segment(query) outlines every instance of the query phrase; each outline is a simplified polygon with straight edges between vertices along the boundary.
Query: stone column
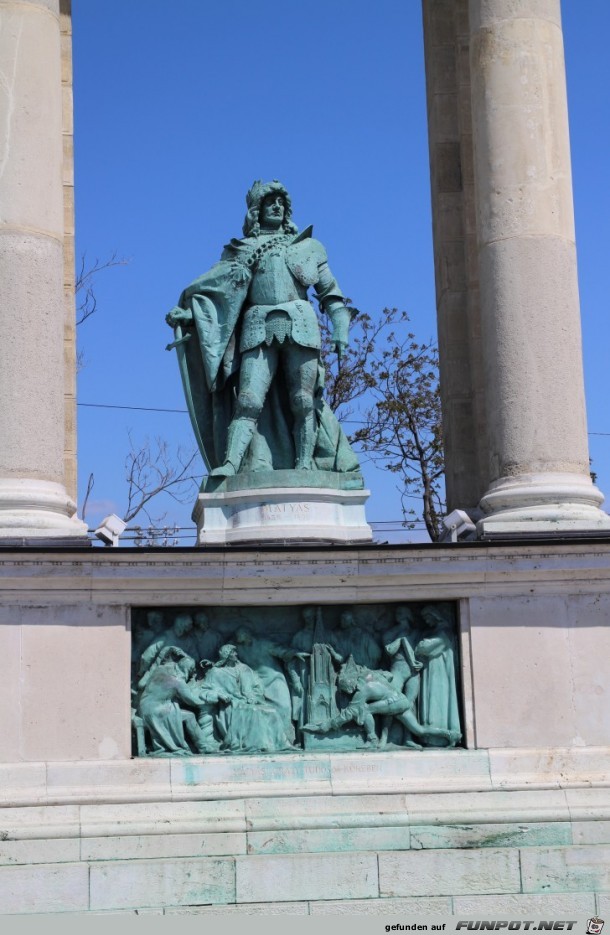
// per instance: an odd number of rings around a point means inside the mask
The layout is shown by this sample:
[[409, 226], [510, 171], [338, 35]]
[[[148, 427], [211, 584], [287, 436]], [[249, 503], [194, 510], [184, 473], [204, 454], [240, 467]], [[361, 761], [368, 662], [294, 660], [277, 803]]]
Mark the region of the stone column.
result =
[[477, 234], [481, 303], [481, 318], [490, 484], [480, 503], [485, 515], [478, 527], [480, 535], [522, 535], [552, 532], [581, 533], [610, 530], [610, 518], [598, 508], [604, 498], [590, 480], [583, 378], [564, 59], [559, 0], [469, 0], [470, 50]]
[[0, 155], [0, 540], [74, 540], [85, 536], [86, 526], [75, 518], [75, 505], [66, 492], [64, 472], [64, 369], [63, 218], [62, 87], [59, 0], [0, 0], [0, 125], [2, 129]]
[[64, 481], [69, 497], [75, 500], [77, 495], [77, 448], [76, 371], [77, 367], [76, 348], [75, 265], [74, 171], [73, 138], [72, 50], [71, 0], [60, 0], [61, 57], [62, 73], [63, 151], [64, 248], [64, 302], [65, 310], [64, 333], [64, 396], [65, 418], [64, 459]]
[[475, 229], [473, 154], [470, 97], [468, 0], [422, 0], [423, 14], [434, 248], [441, 398], [442, 403], [447, 509], [462, 508], [474, 516], [478, 511], [478, 504], [488, 485], [486, 430], [480, 343], [480, 309], [478, 283], [478, 253]]

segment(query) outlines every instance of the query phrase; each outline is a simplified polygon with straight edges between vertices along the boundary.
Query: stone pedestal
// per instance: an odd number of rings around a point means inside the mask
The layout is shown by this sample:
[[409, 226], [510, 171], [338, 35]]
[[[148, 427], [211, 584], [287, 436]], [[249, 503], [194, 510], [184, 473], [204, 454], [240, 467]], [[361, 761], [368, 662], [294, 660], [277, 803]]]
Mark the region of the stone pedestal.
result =
[[312, 487], [284, 487], [204, 493], [200, 493], [192, 515], [197, 527], [197, 541], [199, 545], [229, 545], [243, 543], [256, 543], [261, 544], [310, 542], [351, 544], [372, 542], [372, 531], [366, 521], [364, 505], [369, 496], [369, 490], [342, 490]]
[[[292, 913], [310, 915], [353, 912], [422, 919], [439, 912], [469, 917], [549, 919], [604, 914], [610, 905], [610, 709], [607, 702], [610, 667], [610, 541], [355, 548], [109, 550], [4, 552], [0, 556], [0, 875], [0, 914], [37, 912]], [[291, 753], [245, 756], [131, 757], [130, 620], [132, 608], [223, 607], [238, 626], [241, 607], [268, 610], [270, 604], [329, 607], [392, 601], [459, 601], [460, 695], [464, 727], [464, 749]]]
[[0, 226], [0, 447], [0, 539], [86, 539], [86, 525], [74, 518], [76, 507], [65, 489], [64, 444], [64, 270], [63, 239], [64, 229], [61, 58], [59, 0], [30, 0], [26, 2], [0, 1], [0, 57], [4, 78], [0, 92], [0, 122], [5, 129], [0, 188], [2, 215]]

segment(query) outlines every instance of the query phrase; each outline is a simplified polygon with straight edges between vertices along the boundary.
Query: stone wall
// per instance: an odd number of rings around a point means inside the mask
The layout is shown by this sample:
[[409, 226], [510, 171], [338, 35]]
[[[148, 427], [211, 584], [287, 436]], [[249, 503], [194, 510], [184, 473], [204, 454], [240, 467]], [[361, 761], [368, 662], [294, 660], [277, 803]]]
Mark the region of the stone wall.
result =
[[[104, 911], [294, 913], [373, 912], [548, 913], [606, 913], [610, 907], [610, 704], [610, 544], [599, 542], [517, 546], [470, 544], [447, 547], [305, 548], [297, 550], [108, 550], [0, 552], [0, 905], [2, 912]], [[320, 605], [433, 600], [459, 601], [465, 749], [356, 753], [323, 753], [130, 759], [130, 611], [131, 607]]]
[[4, 836], [0, 844], [0, 905], [3, 912], [216, 912], [312, 914], [351, 912], [389, 915], [402, 912], [555, 917], [571, 913], [604, 915], [610, 907], [610, 797], [604, 785], [610, 765], [610, 751], [548, 751], [507, 755], [503, 751], [378, 754], [365, 762], [357, 753], [325, 756], [224, 759], [217, 756], [194, 763], [164, 760], [98, 764], [40, 764], [20, 768], [0, 767], [2, 797], [13, 805], [0, 811]]

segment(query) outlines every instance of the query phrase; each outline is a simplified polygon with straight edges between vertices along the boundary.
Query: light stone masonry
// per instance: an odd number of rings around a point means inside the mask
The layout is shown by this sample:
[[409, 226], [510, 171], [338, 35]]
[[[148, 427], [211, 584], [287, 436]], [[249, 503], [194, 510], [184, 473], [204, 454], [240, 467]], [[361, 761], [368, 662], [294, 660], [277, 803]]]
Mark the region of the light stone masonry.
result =
[[[228, 912], [286, 911], [307, 914], [359, 911], [381, 914], [404, 899], [453, 910], [460, 899], [509, 896], [527, 913], [547, 881], [561, 905], [572, 906], [571, 893], [593, 912], [596, 893], [609, 892], [610, 736], [606, 699], [610, 673], [606, 643], [610, 616], [610, 542], [595, 543], [463, 544], [459, 546], [198, 550], [154, 554], [116, 550], [4, 552], [0, 557], [0, 723], [0, 906], [2, 911], [127, 913], [137, 910], [194, 913], [225, 906]], [[287, 606], [446, 600], [458, 602], [461, 637], [460, 673], [466, 749], [130, 759], [130, 608], [192, 606], [234, 608], [271, 606], [280, 591]], [[36, 886], [36, 898], [23, 903], [28, 887]]]

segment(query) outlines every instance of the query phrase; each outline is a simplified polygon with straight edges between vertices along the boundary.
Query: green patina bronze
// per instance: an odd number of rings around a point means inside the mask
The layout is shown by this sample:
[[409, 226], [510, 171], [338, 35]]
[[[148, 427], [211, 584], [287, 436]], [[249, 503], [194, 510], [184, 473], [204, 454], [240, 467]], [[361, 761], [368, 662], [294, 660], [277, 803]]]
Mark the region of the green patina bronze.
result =
[[448, 603], [421, 605], [357, 605], [345, 608], [325, 607], [220, 608], [135, 611], [133, 622], [132, 689], [135, 754], [156, 756], [349, 750], [410, 749], [455, 746], [461, 737], [458, 694], [457, 633], [454, 607]]
[[[242, 239], [233, 239], [225, 248], [218, 263], [184, 290], [177, 305], [165, 318], [175, 330], [175, 341], [167, 347], [177, 351], [185, 396], [199, 448], [209, 473], [201, 488], [211, 491], [249, 487], [324, 486], [346, 489], [362, 487], [358, 461], [336, 419], [323, 398], [324, 370], [320, 357], [321, 337], [317, 317], [307, 295], [312, 286], [320, 307], [333, 323], [332, 343], [340, 358], [347, 344], [350, 315], [343, 294], [329, 268], [324, 246], [312, 237], [312, 227], [300, 233], [293, 222], [290, 195], [279, 181], [264, 183], [255, 181], [247, 196], [247, 210]], [[311, 480], [317, 473], [323, 475], [317, 482]], [[325, 482], [332, 475], [335, 483]]]

